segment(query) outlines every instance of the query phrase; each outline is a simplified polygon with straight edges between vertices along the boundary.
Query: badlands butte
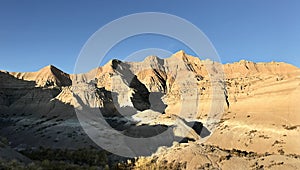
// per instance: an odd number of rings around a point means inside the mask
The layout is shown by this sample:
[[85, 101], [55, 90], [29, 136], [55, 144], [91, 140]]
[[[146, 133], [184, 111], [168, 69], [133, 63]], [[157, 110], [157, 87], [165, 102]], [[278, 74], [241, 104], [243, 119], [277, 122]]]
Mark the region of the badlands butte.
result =
[[[299, 104], [300, 90], [300, 70], [296, 66], [281, 62], [256, 63], [244, 60], [228, 64], [222, 64], [208, 60], [204, 60], [188, 55], [183, 51], [179, 51], [168, 58], [163, 59], [153, 56], [146, 57], [142, 62], [124, 62], [117, 60], [112, 60], [103, 66], [82, 74], [68, 74], [51, 65], [47, 66], [36, 72], [0, 72], [0, 135], [3, 139], [1, 143], [0, 156], [2, 161], [10, 161], [14, 159], [25, 165], [31, 162], [44, 161], [32, 156], [33, 152], [40, 153], [41, 148], [56, 150], [76, 150], [90, 148], [101, 150], [86, 134], [79, 122], [74, 107], [79, 108], [85, 105], [96, 109], [100, 111], [110, 126], [122, 134], [137, 138], [145, 138], [157, 135], [171, 127], [172, 142], [158, 141], [154, 147], [143, 146], [142, 152], [138, 148], [130, 147], [136, 158], [127, 158], [108, 153], [105, 157], [107, 164], [99, 164], [100, 168], [135, 169], [300, 169], [300, 108]], [[120, 141], [110, 141], [109, 130], [99, 128], [104, 142], [113, 144]], [[88, 162], [80, 162], [79, 165], [90, 166]], [[50, 161], [60, 161], [65, 159], [51, 158]]]

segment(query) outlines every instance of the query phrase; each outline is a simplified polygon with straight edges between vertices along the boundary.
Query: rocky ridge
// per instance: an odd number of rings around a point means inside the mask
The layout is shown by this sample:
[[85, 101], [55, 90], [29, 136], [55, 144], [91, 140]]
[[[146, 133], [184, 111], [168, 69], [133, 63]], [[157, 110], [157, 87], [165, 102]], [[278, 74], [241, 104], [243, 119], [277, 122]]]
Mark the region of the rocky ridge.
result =
[[[155, 56], [150, 56], [141, 62], [124, 62], [117, 60], [112, 60], [105, 65], [94, 69], [89, 72], [81, 74], [68, 74], [50, 65], [36, 72], [23, 73], [0, 71], [0, 110], [2, 125], [0, 132], [1, 136], [5, 136], [12, 142], [12, 146], [18, 148], [23, 144], [35, 146], [67, 147], [74, 146], [74, 139], [77, 147], [85, 147], [87, 143], [94, 145], [84, 133], [77, 119], [73, 107], [79, 104], [73, 99], [76, 89], [90, 85], [97, 95], [90, 95], [91, 91], [81, 94], [82, 98], [87, 101], [95, 101], [94, 106], [99, 107], [103, 115], [107, 117], [132, 116], [133, 120], [138, 121], [138, 126], [145, 124], [152, 126], [162, 125], [167, 126], [172, 126], [176, 124], [175, 118], [179, 117], [184, 120], [183, 125], [173, 129], [175, 136], [188, 136], [188, 141], [196, 141], [201, 139], [201, 130], [198, 134], [195, 127], [187, 126], [188, 122], [195, 121], [202, 122], [210, 130], [209, 124], [205, 123], [209, 119], [217, 119], [216, 129], [206, 143], [226, 149], [238, 149], [261, 154], [267, 153], [280, 154], [300, 154], [300, 150], [294, 147], [300, 144], [297, 139], [299, 138], [300, 117], [298, 113], [297, 100], [300, 94], [300, 73], [299, 68], [282, 62], [257, 63], [243, 60], [233, 63], [223, 65], [209, 60], [201, 60], [180, 50], [169, 58], [161, 59]], [[132, 134], [123, 126], [127, 122], [111, 121], [111, 126], [122, 131], [127, 134]], [[182, 133], [182, 128], [189, 131], [189, 135]], [[23, 134], [28, 134], [28, 138], [23, 138]]]

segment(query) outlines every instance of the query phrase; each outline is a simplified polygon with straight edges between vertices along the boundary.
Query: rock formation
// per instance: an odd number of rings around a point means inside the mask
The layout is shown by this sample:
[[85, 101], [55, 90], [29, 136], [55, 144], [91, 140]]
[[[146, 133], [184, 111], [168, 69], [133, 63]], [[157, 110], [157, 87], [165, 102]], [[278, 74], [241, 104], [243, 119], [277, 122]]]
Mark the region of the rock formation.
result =
[[[100, 110], [110, 126], [125, 134], [139, 137], [155, 135], [151, 127], [162, 130], [166, 127], [173, 127], [174, 141], [178, 137], [186, 137], [187, 141], [198, 141], [210, 135], [207, 144], [229, 150], [236, 149], [263, 154], [267, 153], [280, 154], [300, 154], [299, 143], [299, 137], [300, 121], [298, 101], [300, 93], [300, 70], [295, 66], [281, 62], [257, 63], [244, 60], [235, 63], [223, 64], [208, 60], [204, 60], [188, 55], [184, 51], [180, 51], [163, 60], [155, 56], [150, 56], [139, 62], [125, 62], [113, 59], [103, 66], [81, 74], [67, 74], [51, 65], [47, 66], [36, 72], [21, 73], [0, 71], [0, 108], [1, 124], [0, 135], [8, 138], [13, 147], [27, 146], [31, 147], [46, 146], [65, 148], [74, 147], [78, 148], [85, 147], [85, 142], [95, 146], [85, 134], [76, 117], [74, 106], [81, 105], [74, 95], [80, 96], [80, 102], [87, 104]], [[149, 133], [142, 133], [145, 128]], [[76, 145], [69, 145], [76, 140]], [[133, 131], [141, 131], [141, 133], [133, 133]], [[195, 147], [195, 144], [188, 147]], [[202, 129], [206, 128], [207, 132]]]

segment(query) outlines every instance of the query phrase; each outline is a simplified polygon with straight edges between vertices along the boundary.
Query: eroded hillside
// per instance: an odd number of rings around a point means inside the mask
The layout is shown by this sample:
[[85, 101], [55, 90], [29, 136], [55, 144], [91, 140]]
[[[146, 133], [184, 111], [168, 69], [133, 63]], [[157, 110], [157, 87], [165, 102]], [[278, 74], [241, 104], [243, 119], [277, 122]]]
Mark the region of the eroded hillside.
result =
[[[100, 111], [109, 125], [122, 134], [140, 138], [158, 135], [167, 129], [171, 127], [171, 141], [162, 141], [153, 148], [146, 148], [142, 155], [135, 156], [149, 156], [155, 152], [157, 157], [148, 157], [159, 161], [169, 160], [167, 151], [159, 150], [160, 146], [168, 146], [168, 152], [176, 153], [182, 148], [181, 154], [191, 154], [191, 150], [198, 150], [202, 153], [208, 153], [209, 151], [197, 144], [204, 139], [208, 139], [203, 145], [217, 147], [218, 153], [212, 152], [219, 158], [214, 160], [203, 157], [196, 152], [200, 159], [216, 168], [221, 167], [229, 169], [226, 163], [221, 164], [219, 159], [241, 162], [248, 158], [234, 155], [227, 158], [228, 152], [235, 149], [249, 153], [255, 153], [250, 160], [257, 160], [261, 158], [268, 160], [264, 155], [273, 155], [274, 159], [288, 159], [292, 167], [299, 167], [299, 160], [297, 156], [291, 158], [291, 155], [300, 155], [299, 141], [300, 118], [299, 114], [298, 98], [300, 94], [300, 73], [299, 68], [282, 62], [256, 63], [244, 60], [237, 62], [223, 65], [209, 60], [202, 60], [179, 51], [165, 60], [154, 56], [149, 56], [141, 62], [124, 62], [117, 60], [112, 60], [105, 65], [94, 69], [89, 72], [80, 74], [68, 74], [50, 65], [36, 72], [21, 73], [0, 71], [0, 104], [1, 124], [0, 135], [6, 137], [10, 142], [11, 147], [18, 149], [37, 147], [41, 146], [53, 148], [84, 148], [88, 146], [97, 147], [85, 133], [78, 121], [74, 107], [86, 105], [96, 108]], [[248, 167], [256, 168], [255, 161], [244, 165]], [[261, 162], [265, 166], [271, 166], [272, 160]], [[199, 167], [196, 163], [188, 164], [184, 166]], [[174, 162], [180, 162], [182, 158], [173, 157]], [[111, 133], [103, 129], [103, 137]], [[140, 158], [135, 166], [143, 166]], [[180, 144], [172, 146], [174, 142], [187, 143], [187, 145]], [[143, 163], [149, 163], [146, 158]], [[108, 143], [110, 138], [106, 137]]]

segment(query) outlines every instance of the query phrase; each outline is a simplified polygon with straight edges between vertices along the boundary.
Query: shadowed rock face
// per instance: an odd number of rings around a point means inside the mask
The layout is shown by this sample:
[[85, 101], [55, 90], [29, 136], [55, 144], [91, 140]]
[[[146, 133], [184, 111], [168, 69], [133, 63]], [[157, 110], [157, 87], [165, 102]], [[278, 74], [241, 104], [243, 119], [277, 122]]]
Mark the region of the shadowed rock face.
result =
[[150, 92], [148, 90], [144, 84], [139, 81], [136, 75], [134, 75], [130, 69], [130, 65], [126, 64], [128, 63], [123, 63], [119, 61], [115, 60], [112, 61], [112, 66], [115, 71], [120, 75], [122, 80], [129, 88], [133, 89], [132, 98], [131, 96], [131, 101], [136, 109], [142, 111], [150, 108], [149, 97]]
[[[37, 87], [35, 82], [22, 80], [16, 78], [7, 73], [0, 72], [0, 77], [1, 81], [0, 85], [1, 97], [4, 102], [1, 103], [0, 116], [1, 127], [0, 130], [0, 136], [4, 136], [11, 142], [11, 146], [20, 149], [27, 147], [51, 146], [52, 147], [70, 147], [69, 143], [74, 139], [68, 138], [67, 135], [76, 129], [80, 131], [81, 128], [78, 123], [75, 116], [74, 109], [71, 105], [62, 102], [55, 98], [62, 92], [60, 87], [51, 88], [49, 87]], [[83, 140], [89, 141], [88, 137], [77, 137]], [[70, 121], [78, 124], [74, 126], [68, 125]], [[82, 145], [78, 145], [78, 147], [82, 147]]]
[[[132, 137], [142, 138], [154, 136], [163, 132], [167, 129], [171, 129], [170, 134], [172, 141], [184, 142], [197, 140], [212, 135], [208, 127], [203, 126], [210, 114], [212, 99], [223, 102], [224, 106], [217, 111], [223, 112], [226, 108], [226, 113], [220, 123], [216, 125], [217, 129], [209, 142], [224, 147], [237, 148], [250, 151], [265, 152], [257, 146], [263, 146], [271, 152], [276, 152], [281, 149], [288, 153], [300, 153], [299, 149], [293, 149], [294, 144], [299, 144], [292, 138], [299, 129], [300, 122], [298, 105], [299, 89], [299, 69], [289, 64], [273, 62], [267, 63], [256, 63], [248, 61], [242, 61], [225, 65], [207, 60], [200, 60], [181, 51], [166, 59], [161, 59], [151, 56], [140, 62], [122, 62], [118, 60], [112, 60], [104, 66], [83, 74], [70, 75], [52, 66], [48, 66], [36, 72], [27, 73], [5, 72], [0, 72], [0, 118], [1, 124], [0, 135], [5, 136], [11, 141], [13, 147], [19, 147], [22, 143], [32, 147], [45, 146], [67, 148], [83, 148], [89, 145], [96, 146], [85, 134], [78, 121], [73, 106], [78, 105], [78, 101], [73, 100], [73, 94], [79, 89], [83, 103], [90, 100], [94, 101], [97, 110], [104, 116], [107, 123], [117, 131]], [[171, 146], [171, 142], [167, 141], [166, 143], [159, 143], [154, 149], [145, 150], [145, 155], [149, 155], [162, 145]], [[80, 92], [85, 85], [89, 85], [94, 88], [90, 91]], [[181, 118], [179, 124], [172, 118], [173, 114]], [[224, 80], [220, 75], [220, 71], [225, 73]], [[182, 134], [188, 128], [188, 134]]]

